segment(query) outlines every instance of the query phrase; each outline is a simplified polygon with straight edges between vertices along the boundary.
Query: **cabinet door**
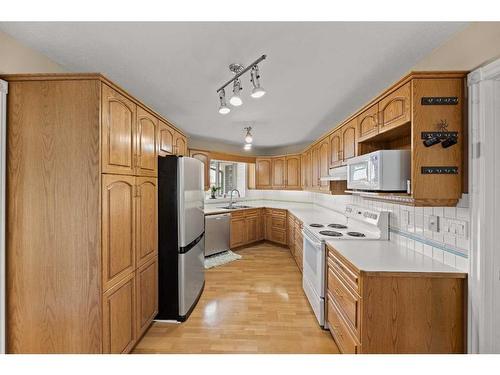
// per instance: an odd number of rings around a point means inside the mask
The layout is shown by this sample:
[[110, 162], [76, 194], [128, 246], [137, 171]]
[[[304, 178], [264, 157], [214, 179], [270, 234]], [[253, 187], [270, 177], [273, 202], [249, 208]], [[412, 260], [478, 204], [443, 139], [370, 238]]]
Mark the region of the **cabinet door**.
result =
[[[328, 139], [324, 139], [320, 144], [319, 149], [319, 177], [328, 176], [329, 172], [329, 159], [330, 155], [329, 148], [329, 143]], [[321, 190], [329, 190], [330, 185], [330, 181], [320, 181], [319, 184]]]
[[265, 239], [264, 218], [263, 214], [263, 210], [261, 208], [257, 217], [257, 224], [258, 236], [258, 240], [263, 240]]
[[244, 245], [246, 242], [246, 219], [243, 217], [240, 217], [231, 219], [230, 238], [230, 247], [232, 248]]
[[130, 351], [135, 343], [136, 336], [135, 305], [135, 283], [134, 272], [125, 279], [103, 294], [103, 352], [113, 354], [126, 353]]
[[137, 337], [140, 337], [146, 330], [158, 312], [158, 261], [156, 256], [136, 270], [136, 280], [137, 320]]
[[259, 159], [259, 157], [256, 161], [256, 185], [257, 189], [272, 189], [272, 172], [271, 159]]
[[133, 175], [135, 171], [136, 126], [136, 105], [132, 102], [106, 85], [102, 84], [102, 101], [101, 105], [102, 117], [101, 131], [102, 145], [102, 173], [109, 173]]
[[165, 156], [170, 154], [174, 154], [174, 135], [175, 131], [169, 126], [165, 122], [159, 121], [158, 144], [158, 154], [161, 156]]
[[210, 158], [208, 153], [201, 151], [194, 150], [190, 150], [189, 152], [190, 156], [191, 157], [201, 161], [204, 165], [204, 189], [209, 191], [210, 187]]
[[257, 241], [259, 238], [259, 231], [258, 226], [259, 224], [257, 215], [253, 216], [246, 217], [246, 243], [251, 243]]
[[137, 107], [137, 157], [136, 174], [142, 176], [157, 176], [157, 144], [158, 120], [152, 115], [141, 107]]
[[377, 103], [367, 109], [363, 112], [357, 117], [358, 133], [359, 141], [367, 139], [377, 134], [378, 134], [378, 103]]
[[135, 218], [136, 212], [135, 181], [135, 177], [131, 176], [109, 175], [102, 175], [102, 256], [103, 262], [102, 266], [103, 288], [105, 291], [128, 274], [132, 273], [135, 267]]
[[136, 222], [136, 242], [137, 266], [140, 266], [153, 257], [157, 255], [158, 251], [157, 216], [157, 178], [139, 177], [136, 180], [137, 197]]
[[272, 184], [273, 189], [283, 189], [285, 186], [285, 157], [278, 157], [272, 159]]
[[295, 245], [295, 221], [293, 217], [294, 216], [289, 215], [288, 217], [287, 234], [287, 242], [289, 247], [292, 254], [294, 254], [295, 250], [294, 251]]
[[296, 190], [300, 190], [301, 186], [301, 167], [300, 169], [301, 164], [300, 155], [294, 155], [292, 156], [287, 156], [285, 162], [286, 160], [286, 165], [285, 169], [286, 175], [285, 180], [287, 190], [288, 189]]
[[318, 189], [320, 180], [319, 179], [319, 148], [318, 146], [314, 146], [311, 151], [311, 185], [310, 185], [312, 189]]
[[186, 156], [187, 154], [187, 142], [186, 137], [185, 137], [181, 134], [177, 132], [175, 132], [174, 136], [174, 140], [175, 154], [181, 156]]
[[336, 167], [341, 165], [342, 163], [342, 139], [341, 134], [342, 130], [338, 130], [331, 134], [329, 139], [330, 147], [330, 167]]
[[357, 152], [356, 126], [356, 118], [345, 125], [342, 129], [342, 162], [344, 165], [347, 161], [349, 159], [356, 156]]
[[407, 83], [383, 99], [379, 103], [380, 120], [379, 131], [380, 133], [398, 127], [411, 121], [410, 99], [411, 93], [410, 83]]
[[305, 189], [310, 189], [311, 187], [311, 178], [312, 180], [311, 171], [311, 152], [309, 149], [308, 151], [302, 154], [301, 167], [301, 172], [302, 188]]
[[266, 213], [264, 217], [264, 223], [265, 239], [268, 240], [272, 240], [272, 214], [270, 213]]

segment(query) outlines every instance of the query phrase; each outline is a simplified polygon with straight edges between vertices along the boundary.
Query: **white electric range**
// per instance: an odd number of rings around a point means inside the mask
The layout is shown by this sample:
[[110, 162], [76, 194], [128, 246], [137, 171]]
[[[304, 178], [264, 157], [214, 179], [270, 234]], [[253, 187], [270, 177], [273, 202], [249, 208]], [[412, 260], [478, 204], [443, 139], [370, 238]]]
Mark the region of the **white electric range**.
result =
[[347, 205], [344, 213], [336, 213], [332, 216], [333, 222], [306, 222], [303, 226], [303, 288], [312, 308], [321, 327], [325, 327], [325, 306], [326, 284], [326, 250], [325, 241], [330, 239], [347, 240], [389, 240], [389, 212], [366, 209], [355, 205]]

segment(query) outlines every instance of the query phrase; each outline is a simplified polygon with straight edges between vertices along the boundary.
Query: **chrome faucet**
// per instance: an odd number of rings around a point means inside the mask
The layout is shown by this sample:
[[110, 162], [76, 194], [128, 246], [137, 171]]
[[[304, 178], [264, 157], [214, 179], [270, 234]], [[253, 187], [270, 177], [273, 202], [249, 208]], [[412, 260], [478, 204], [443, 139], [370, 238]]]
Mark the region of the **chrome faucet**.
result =
[[238, 189], [232, 189], [230, 192], [230, 202], [229, 207], [232, 207], [233, 205], [233, 193], [235, 190], [238, 194], [238, 198], [242, 198], [241, 197], [240, 193]]

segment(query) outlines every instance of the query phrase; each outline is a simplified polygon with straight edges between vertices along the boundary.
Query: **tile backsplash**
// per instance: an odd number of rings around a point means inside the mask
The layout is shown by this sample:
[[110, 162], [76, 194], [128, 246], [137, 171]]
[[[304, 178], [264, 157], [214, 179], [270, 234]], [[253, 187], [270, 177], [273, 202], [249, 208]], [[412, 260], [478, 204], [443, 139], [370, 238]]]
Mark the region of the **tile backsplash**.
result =
[[[369, 208], [390, 211], [390, 240], [401, 245], [464, 271], [468, 271], [469, 262], [468, 262], [470, 243], [470, 212], [468, 206], [468, 196], [464, 195], [457, 207], [414, 207], [371, 200], [362, 197], [350, 195], [331, 195], [302, 191], [260, 190], [249, 190], [245, 199], [260, 199], [312, 203], [338, 211], [344, 211], [346, 204], [354, 204]], [[434, 216], [438, 218], [439, 226], [439, 232], [429, 230], [429, 220]], [[463, 236], [454, 234], [456, 222], [461, 224], [465, 232]]]

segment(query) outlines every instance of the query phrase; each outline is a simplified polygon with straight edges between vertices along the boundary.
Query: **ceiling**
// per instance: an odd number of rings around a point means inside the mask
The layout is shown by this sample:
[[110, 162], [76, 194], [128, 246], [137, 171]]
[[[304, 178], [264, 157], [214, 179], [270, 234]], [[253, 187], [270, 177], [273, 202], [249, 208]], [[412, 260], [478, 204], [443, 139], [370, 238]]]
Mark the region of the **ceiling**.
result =
[[[194, 138], [237, 144], [242, 144], [244, 135], [243, 127], [250, 123], [254, 130], [254, 145], [262, 149], [280, 147], [308, 142], [330, 129], [404, 74], [429, 53], [465, 27], [467, 23], [409, 22], [402, 23], [386, 22], [225, 22], [97, 23], [22, 23], [0, 23], [0, 29], [27, 45], [41, 52], [71, 72], [101, 72], [166, 117]], [[259, 100], [250, 97], [251, 85], [248, 74], [243, 77], [243, 105], [225, 116], [219, 115], [217, 88], [232, 76], [227, 66], [234, 62], [248, 64], [264, 53], [269, 57], [260, 64], [261, 83], [268, 93]]]

